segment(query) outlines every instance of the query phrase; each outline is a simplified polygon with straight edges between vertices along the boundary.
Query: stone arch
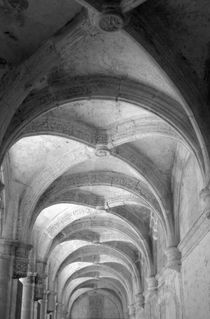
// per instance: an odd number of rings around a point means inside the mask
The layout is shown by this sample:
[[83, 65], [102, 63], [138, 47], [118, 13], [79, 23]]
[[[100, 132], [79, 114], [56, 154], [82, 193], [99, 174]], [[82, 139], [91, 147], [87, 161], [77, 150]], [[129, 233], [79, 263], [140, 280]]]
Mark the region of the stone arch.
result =
[[[127, 218], [125, 221], [122, 217], [119, 217], [109, 213], [96, 214], [98, 213], [93, 214], [92, 215], [93, 211], [88, 212], [88, 209], [85, 210], [86, 214], [84, 215], [82, 209], [80, 213], [79, 207], [77, 211], [73, 212], [76, 217], [70, 220], [71, 215], [66, 210], [66, 217], [69, 217], [64, 224], [65, 216], [63, 213], [59, 218], [62, 222], [62, 227], [54, 229], [53, 225], [55, 225], [59, 222], [56, 218], [48, 227], [53, 228], [54, 232], [52, 234], [50, 231], [50, 236], [53, 237], [52, 241], [48, 243], [48, 246], [44, 245], [45, 253], [44, 251], [45, 257], [41, 256], [37, 258], [47, 260], [54, 248], [59, 244], [63, 242], [68, 241], [73, 233], [79, 229], [81, 233], [83, 229], [94, 229], [94, 227], [99, 227], [102, 229], [107, 227], [111, 230], [119, 231], [119, 237], [121, 232], [123, 236], [127, 236], [137, 250], [142, 252], [144, 258], [145, 258], [149, 273], [152, 274], [154, 270], [153, 265], [150, 248], [146, 239]], [[39, 240], [38, 247], [40, 244], [42, 248], [41, 242], [48, 240], [44, 237], [39, 235]], [[85, 221], [88, 216], [90, 217], [94, 217], [94, 221], [90, 223]]]
[[130, 270], [131, 273], [135, 273], [136, 275], [136, 271], [137, 271], [133, 262], [126, 254], [119, 250], [110, 246], [103, 245], [91, 244], [87, 242], [84, 242], [83, 246], [79, 246], [75, 250], [75, 246], [72, 251], [72, 253], [70, 250], [68, 255], [63, 257], [59, 264], [54, 265], [50, 272], [50, 278], [49, 282], [51, 287], [55, 281], [55, 279], [62, 270], [72, 262], [76, 261], [81, 255], [86, 256], [94, 255], [95, 249], [96, 248], [98, 249], [98, 253], [112, 256], [115, 257], [115, 256], [123, 261], [127, 265]]
[[[115, 295], [109, 292], [104, 289], [97, 289], [97, 292], [100, 292], [108, 297], [110, 299], [111, 297], [116, 306], [118, 310], [120, 315], [120, 319], [123, 319], [123, 315], [122, 306], [120, 299]], [[90, 288], [91, 289], [86, 288], [86, 291], [78, 292], [77, 291], [71, 296], [72, 300], [73, 301], [69, 302], [69, 308], [68, 306], [69, 311], [68, 312], [70, 313], [74, 302], [81, 296], [89, 292], [95, 291], [94, 290]]]
[[[124, 281], [125, 277], [123, 279], [120, 273], [118, 277], [117, 275], [118, 273], [116, 270], [109, 266], [105, 265], [91, 265], [86, 267], [85, 267], [78, 270], [75, 274], [71, 275], [67, 281], [62, 291], [62, 293], [61, 295], [65, 294], [65, 291], [67, 291], [68, 284], [70, 283], [70, 279], [72, 281], [78, 277], [76, 276], [87, 277], [92, 277], [88, 274], [90, 274], [95, 271], [97, 271], [101, 278], [102, 277], [103, 278], [104, 277], [112, 279], [112, 278], [120, 282], [124, 287], [127, 291], [128, 296], [129, 294], [132, 295], [132, 290], [133, 292], [132, 285], [134, 284], [125, 280]], [[70, 297], [70, 292], [69, 295]]]
[[95, 287], [97, 287], [97, 289], [106, 289], [113, 290], [119, 297], [122, 301], [122, 304], [124, 312], [126, 312], [127, 305], [129, 304], [129, 299], [128, 297], [125, 289], [121, 283], [115, 279], [105, 278], [100, 281], [102, 282], [97, 281], [96, 279], [84, 278], [82, 282], [71, 289], [71, 291], [68, 298], [67, 304], [71, 303], [70, 302], [71, 294], [81, 288], [79, 287], [83, 287], [84, 284], [94, 284]]
[[[130, 147], [124, 145], [120, 147], [121, 144], [127, 143], [139, 139], [142, 135], [158, 134], [181, 141], [182, 141], [181, 136], [179, 136], [168, 127], [162, 128], [163, 123], [159, 123], [156, 128], [148, 120], [148, 124], [142, 126], [140, 121], [134, 131], [131, 127], [130, 132], [126, 133], [122, 136], [118, 133], [117, 137], [111, 136], [110, 140], [111, 140], [109, 148], [111, 152], [110, 156], [113, 156], [122, 159], [122, 161], [126, 162], [137, 170], [156, 192], [163, 196], [165, 195], [163, 190], [164, 186], [164, 178], [148, 157], [147, 157], [139, 152], [138, 153]], [[47, 118], [43, 117], [38, 118], [27, 125], [20, 134], [15, 142], [24, 137], [46, 134], [64, 137], [75, 140], [79, 142], [95, 148], [97, 144], [97, 136], [100, 135], [100, 131], [92, 127], [86, 125], [85, 123], [73, 120], [70, 123], [63, 120], [61, 121], [55, 118]], [[101, 133], [102, 134], [107, 135], [107, 140], [108, 138], [110, 129], [105, 133]], [[131, 120], [129, 126], [133, 125], [134, 120]], [[113, 149], [116, 145], [118, 150]]]
[[[201, 147], [194, 130], [192, 127], [188, 117], [183, 114], [181, 105], [177, 102], [163, 93], [158, 91], [143, 84], [130, 80], [118, 78], [94, 75], [90, 77], [85, 76], [72, 79], [67, 83], [61, 82], [52, 83], [51, 87], [43, 89], [38, 93], [27, 98], [19, 109], [17, 115], [14, 115], [11, 125], [12, 129], [8, 128], [3, 141], [1, 158], [3, 158], [5, 153], [14, 141], [21, 130], [32, 120], [36, 118], [45, 112], [71, 101], [79, 100], [87, 98], [116, 99], [140, 106], [160, 116], [177, 130], [191, 146], [196, 156], [202, 172], [206, 171], [208, 165], [204, 146]], [[180, 111], [182, 116], [178, 115]], [[36, 108], [32, 107], [37, 104]], [[194, 143], [197, 139], [198, 143]]]
[[[155, 168], [153, 163], [144, 155], [136, 152], [136, 151], [129, 147], [124, 147], [124, 146], [118, 149], [116, 155], [114, 152], [111, 156], [118, 158], [132, 167], [137, 170], [142, 177], [143, 177], [149, 188], [151, 188], [155, 195], [161, 203], [162, 207], [167, 211], [171, 210], [170, 204], [168, 199], [171, 195], [167, 193], [164, 183], [164, 178], [162, 178], [161, 173]], [[27, 196], [31, 196], [27, 192], [22, 200], [22, 204], [23, 208], [20, 208], [21, 212], [24, 210], [25, 204], [24, 200], [27, 200]], [[37, 176], [36, 180], [41, 180], [43, 176]], [[80, 139], [79, 142], [83, 144], [85, 141]], [[33, 189], [33, 185], [30, 186], [29, 192]], [[29, 214], [30, 209], [31, 208], [27, 209], [27, 214]], [[55, 172], [53, 177], [56, 178]], [[44, 174], [45, 180], [47, 178]], [[33, 182], [36, 184], [36, 181]], [[58, 176], [59, 178], [59, 173]]]
[[63, 184], [62, 185], [62, 193], [65, 188], [70, 189], [74, 189], [82, 185], [107, 185], [119, 187], [123, 189], [127, 190], [131, 193], [143, 199], [152, 210], [157, 213], [165, 231], [166, 235], [166, 241], [173, 243], [173, 231], [172, 220], [170, 221], [168, 214], [161, 205], [152, 193], [146, 188], [142, 182], [136, 179], [127, 176], [123, 176], [123, 174], [107, 172], [99, 172], [95, 173], [90, 171], [88, 174], [76, 174], [75, 176], [65, 177], [60, 177], [53, 183], [51, 185], [40, 198], [35, 209], [35, 213], [32, 221], [30, 221], [32, 227], [33, 220], [38, 216], [39, 212], [43, 207], [43, 205], [47, 197], [54, 195], [59, 193], [59, 185]]
[[[132, 297], [132, 290], [130, 290], [131, 286], [131, 285], [122, 278], [119, 275], [117, 271], [108, 269], [108, 268], [104, 266], [100, 266], [100, 270], [98, 270], [98, 272], [101, 278], [99, 284], [98, 282], [99, 287], [100, 285], [104, 286], [104, 284], [112, 282], [112, 285], [109, 287], [115, 287], [113, 290], [117, 291], [119, 287], [120, 287], [121, 294], [123, 290], [124, 298], [125, 299], [126, 298], [127, 303], [131, 303]], [[70, 300], [71, 296], [72, 293], [77, 290], [80, 286], [78, 282], [78, 278], [77, 278], [71, 281], [71, 287], [72, 288], [68, 289], [68, 285], [65, 291], [68, 292], [68, 297], [66, 294], [66, 298]], [[95, 277], [88, 276], [88, 272], [87, 271], [87, 276], [82, 277], [81, 280], [82, 283], [87, 282], [96, 282], [97, 284], [98, 279], [94, 278]]]
[[[126, 305], [127, 303], [127, 296], [125, 288], [122, 284], [121, 282], [114, 278], [108, 280], [107, 281], [108, 277], [105, 278], [103, 282], [104, 287], [106, 287], [112, 290], [117, 294], [115, 295], [119, 295], [120, 299], [123, 299], [123, 304]], [[65, 284], [63, 288], [60, 296], [61, 300], [64, 300], [64, 296], [68, 297], [67, 296], [68, 287], [71, 285], [72, 281], [71, 277], [69, 277]], [[68, 299], [70, 300], [71, 295], [76, 291], [74, 288], [70, 291]], [[92, 278], [92, 282], [93, 281], [97, 279]], [[86, 277], [84, 275], [84, 281]], [[110, 282], [113, 280], [114, 280], [112, 283]], [[119, 294], [120, 291], [120, 296]], [[90, 278], [89, 280], [91, 280]]]

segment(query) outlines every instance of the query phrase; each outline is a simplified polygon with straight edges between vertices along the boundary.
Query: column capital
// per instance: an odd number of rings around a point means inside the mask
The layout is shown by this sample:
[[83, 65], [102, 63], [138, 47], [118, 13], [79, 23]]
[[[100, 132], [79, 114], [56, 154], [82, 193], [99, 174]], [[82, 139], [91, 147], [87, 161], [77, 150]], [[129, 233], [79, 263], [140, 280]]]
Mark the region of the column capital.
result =
[[165, 250], [165, 254], [167, 258], [166, 265], [166, 267], [177, 271], [179, 272], [181, 267], [181, 253], [178, 249], [177, 247], [170, 247]]
[[15, 250], [13, 272], [13, 278], [22, 278], [27, 276], [28, 265], [29, 261], [29, 253], [32, 248], [32, 245], [27, 244], [18, 242], [16, 246], [15, 244]]
[[32, 285], [34, 285], [36, 281], [36, 278], [37, 274], [35, 273], [28, 272], [26, 277], [20, 278], [21, 283], [22, 281], [23, 286]]
[[30, 249], [31, 251], [32, 245], [26, 244], [22, 242], [17, 241], [3, 238], [0, 238], [0, 258], [14, 258], [13, 267], [13, 278], [22, 278], [27, 276], [28, 264], [29, 260], [28, 259], [29, 253]]

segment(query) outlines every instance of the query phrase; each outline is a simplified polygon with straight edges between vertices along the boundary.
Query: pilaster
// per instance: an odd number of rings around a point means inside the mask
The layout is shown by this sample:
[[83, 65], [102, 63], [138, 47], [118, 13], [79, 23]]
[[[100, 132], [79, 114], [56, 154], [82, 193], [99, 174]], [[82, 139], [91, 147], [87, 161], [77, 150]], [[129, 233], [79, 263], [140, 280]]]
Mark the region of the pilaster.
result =
[[13, 278], [17, 279], [19, 278], [23, 278], [27, 276], [28, 266], [29, 261], [28, 256], [29, 258], [29, 252], [32, 248], [32, 246], [24, 243], [14, 243], [14, 259], [13, 274]]

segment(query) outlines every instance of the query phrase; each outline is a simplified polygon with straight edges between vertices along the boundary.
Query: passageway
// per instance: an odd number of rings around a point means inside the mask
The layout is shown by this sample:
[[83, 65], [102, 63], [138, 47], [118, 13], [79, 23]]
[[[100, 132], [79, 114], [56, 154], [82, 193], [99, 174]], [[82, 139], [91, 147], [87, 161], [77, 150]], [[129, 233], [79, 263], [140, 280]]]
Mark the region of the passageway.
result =
[[[170, 1], [162, 12], [167, 16], [168, 29], [164, 28], [160, 19], [162, 7], [161, 1], [102, 1], [84, 0], [47, 1], [29, 1], [0, 1], [3, 19], [8, 27], [8, 13], [16, 26], [13, 31], [18, 33], [17, 40], [12, 31], [4, 31], [4, 36], [10, 36], [9, 41], [17, 41], [15, 49], [5, 41], [0, 53], [8, 55], [9, 63], [1, 59], [0, 76], [2, 80], [0, 88], [0, 158], [1, 162], [0, 181], [0, 318], [8, 319], [208, 319], [207, 283], [204, 291], [200, 283], [209, 281], [209, 197], [209, 109], [204, 102], [205, 86], [187, 77], [189, 64], [180, 54], [182, 50], [180, 39], [174, 37], [174, 51], [164, 34], [174, 27], [168, 12], [174, 12]], [[182, 35], [187, 57], [202, 79], [199, 67], [204, 61], [199, 50], [197, 60], [191, 50], [193, 42], [207, 45], [202, 27], [188, 40], [187, 31]], [[192, 4], [190, 4], [182, 24], [189, 28], [188, 17]]]

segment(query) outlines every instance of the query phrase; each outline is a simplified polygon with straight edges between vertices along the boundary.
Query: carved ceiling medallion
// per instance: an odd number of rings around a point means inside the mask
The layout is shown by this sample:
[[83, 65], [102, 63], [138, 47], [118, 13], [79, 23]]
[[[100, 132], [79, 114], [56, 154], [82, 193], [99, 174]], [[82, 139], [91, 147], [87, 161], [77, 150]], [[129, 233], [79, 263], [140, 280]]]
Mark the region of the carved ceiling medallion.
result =
[[100, 15], [98, 24], [101, 30], [107, 32], [114, 32], [119, 30], [123, 28], [124, 24], [124, 19], [122, 15], [120, 13], [116, 12], [107, 12]]

